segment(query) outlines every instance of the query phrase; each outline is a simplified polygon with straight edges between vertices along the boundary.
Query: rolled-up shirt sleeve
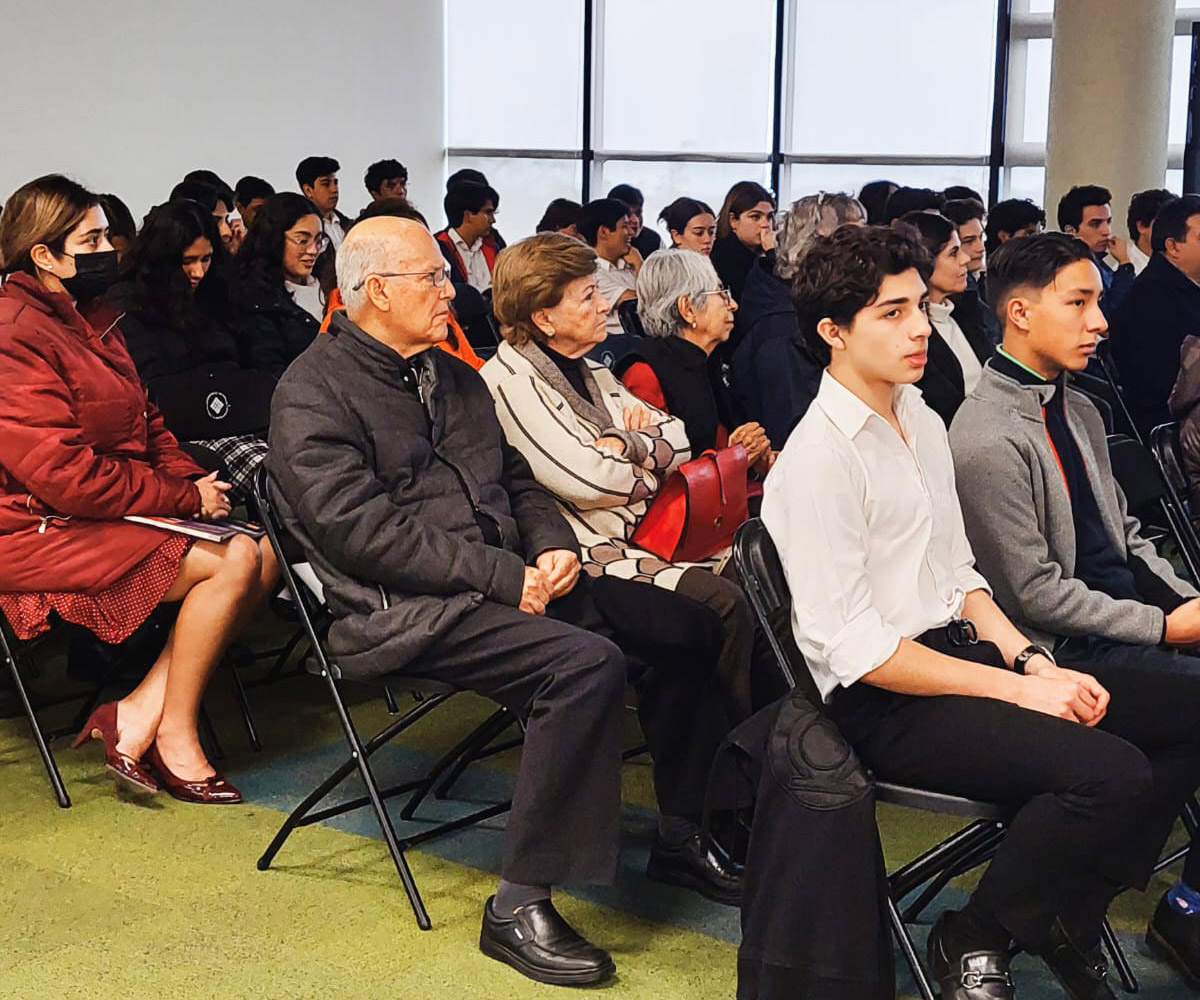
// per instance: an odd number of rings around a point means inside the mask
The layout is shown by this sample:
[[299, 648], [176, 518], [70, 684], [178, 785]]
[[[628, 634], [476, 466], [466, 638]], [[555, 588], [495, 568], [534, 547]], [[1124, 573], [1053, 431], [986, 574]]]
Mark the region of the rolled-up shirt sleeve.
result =
[[835, 448], [810, 446], [786, 451], [769, 477], [762, 517], [779, 553], [791, 593], [794, 636], [825, 699], [836, 686], [849, 686], [884, 663], [896, 652], [902, 637], [900, 630], [883, 618], [875, 607], [867, 565], [869, 535], [864, 507], [866, 486], [858, 461]]

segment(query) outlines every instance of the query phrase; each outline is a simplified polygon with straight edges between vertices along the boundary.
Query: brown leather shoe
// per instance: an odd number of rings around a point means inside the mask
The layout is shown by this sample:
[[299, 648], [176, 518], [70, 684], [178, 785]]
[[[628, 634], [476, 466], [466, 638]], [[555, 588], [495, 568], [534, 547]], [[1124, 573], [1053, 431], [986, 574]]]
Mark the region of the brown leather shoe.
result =
[[152, 744], [146, 755], [147, 762], [159, 774], [163, 786], [170, 795], [182, 801], [203, 804], [235, 804], [243, 802], [243, 798], [239, 790], [218, 773], [199, 781], [186, 781], [177, 777], [165, 765], [157, 748], [156, 744]]
[[104, 746], [107, 770], [121, 783], [138, 791], [156, 793], [161, 789], [158, 782], [139, 761], [117, 750], [118, 737], [117, 726], [117, 702], [108, 702], [96, 708], [72, 744], [72, 749], [78, 749], [91, 739], [100, 739]]

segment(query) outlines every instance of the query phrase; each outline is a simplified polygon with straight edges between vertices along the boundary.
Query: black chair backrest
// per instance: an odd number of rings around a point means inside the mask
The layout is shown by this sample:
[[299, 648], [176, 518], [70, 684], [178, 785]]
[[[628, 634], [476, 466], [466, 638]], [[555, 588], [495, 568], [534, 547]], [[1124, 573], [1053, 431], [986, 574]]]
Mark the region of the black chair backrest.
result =
[[1116, 412], [1120, 414], [1121, 421], [1131, 436], [1141, 443], [1142, 438], [1121, 391], [1119, 375], [1116, 365], [1111, 355], [1111, 343], [1106, 339], [1102, 339], [1098, 345], [1095, 356], [1101, 371], [1111, 390], [1116, 406]]
[[1178, 423], [1172, 422], [1154, 428], [1151, 435], [1151, 446], [1165, 478], [1181, 499], [1188, 495], [1188, 483], [1183, 468], [1182, 452], [1180, 442], [1180, 428]]
[[734, 564], [753, 610], [775, 655], [778, 666], [789, 688], [799, 688], [814, 705], [821, 706], [822, 700], [802, 655], [796, 645], [791, 622], [792, 600], [777, 550], [761, 519], [752, 517], [741, 525], [732, 544]]
[[638, 303], [636, 299], [630, 299], [617, 305], [618, 318], [624, 332], [630, 336], [641, 337], [646, 336], [644, 327], [637, 312]]
[[[1113, 395], [1108, 383], [1102, 380], [1076, 375], [1071, 379], [1071, 387], [1085, 395], [1096, 408], [1100, 415], [1104, 425], [1105, 433], [1110, 435], [1117, 431], [1114, 421], [1114, 404], [1111, 400]], [[1120, 431], [1125, 434], [1128, 428], [1122, 427]]]
[[317, 623], [329, 617], [328, 609], [296, 574], [292, 564], [299, 546], [279, 518], [270, 496], [270, 479], [265, 463], [261, 463], [254, 472], [253, 493], [259, 517], [280, 568], [283, 581], [293, 597], [301, 622], [316, 658], [319, 671], [327, 671], [333, 678], [340, 678], [341, 673], [336, 664], [327, 658], [324, 647], [323, 630]]
[[1159, 506], [1168, 495], [1165, 481], [1154, 455], [1140, 442], [1126, 435], [1108, 436], [1108, 449], [1114, 478], [1124, 494], [1130, 511], [1141, 520], [1161, 520]]

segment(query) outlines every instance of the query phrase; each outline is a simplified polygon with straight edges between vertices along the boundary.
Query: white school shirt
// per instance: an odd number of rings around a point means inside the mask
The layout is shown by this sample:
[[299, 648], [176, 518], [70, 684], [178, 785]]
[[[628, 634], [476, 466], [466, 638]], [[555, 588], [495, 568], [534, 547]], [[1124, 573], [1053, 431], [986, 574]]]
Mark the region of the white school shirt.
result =
[[468, 283], [482, 293], [491, 287], [492, 278], [483, 249], [483, 237], [478, 237], [469, 247], [455, 228], [450, 227], [449, 234], [452, 242], [464, 264]]
[[636, 291], [637, 274], [631, 265], [622, 257], [614, 264], [603, 258], [598, 257], [596, 274], [598, 290], [612, 307], [606, 318], [606, 331], [608, 336], [615, 336], [623, 333], [617, 308], [617, 302], [626, 291]]
[[904, 637], [912, 639], [961, 615], [964, 597], [973, 590], [991, 590], [975, 568], [955, 489], [953, 465], [944, 425], [914, 386], [896, 386], [894, 408], [908, 445], [885, 419], [825, 372], [815, 400], [789, 438], [765, 484], [762, 518], [780, 556], [792, 597], [792, 625], [795, 638], [824, 701], [838, 686], [848, 687], [889, 659]]
[[339, 249], [344, 240], [346, 235], [336, 211], [332, 211], [328, 216], [323, 219], [323, 230], [330, 240], [330, 244], [335, 252]]

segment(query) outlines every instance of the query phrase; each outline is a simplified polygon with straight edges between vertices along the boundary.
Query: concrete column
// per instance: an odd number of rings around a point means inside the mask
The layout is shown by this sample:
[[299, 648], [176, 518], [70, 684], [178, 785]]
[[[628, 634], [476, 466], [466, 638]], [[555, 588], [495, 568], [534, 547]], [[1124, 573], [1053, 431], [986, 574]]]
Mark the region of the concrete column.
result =
[[1141, 190], [1162, 187], [1167, 163], [1170, 70], [1175, 17], [1175, 0], [1056, 0], [1054, 16], [1045, 198], [1048, 228], [1056, 228], [1057, 201], [1073, 184], [1101, 184], [1113, 192], [1114, 232], [1126, 237], [1123, 221], [1131, 194]]

